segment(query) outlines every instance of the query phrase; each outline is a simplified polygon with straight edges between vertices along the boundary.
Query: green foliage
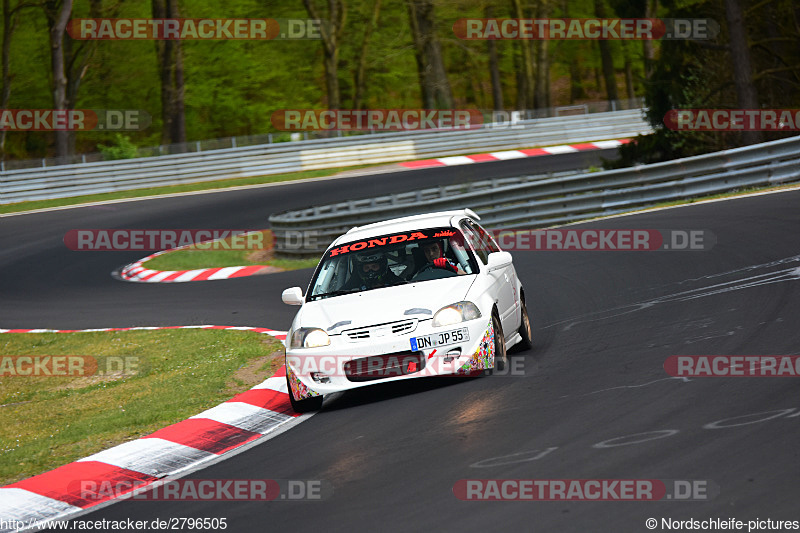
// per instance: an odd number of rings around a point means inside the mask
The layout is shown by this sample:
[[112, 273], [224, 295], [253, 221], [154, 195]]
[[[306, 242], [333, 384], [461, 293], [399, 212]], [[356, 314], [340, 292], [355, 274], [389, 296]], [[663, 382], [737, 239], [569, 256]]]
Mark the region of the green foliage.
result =
[[[269, 120], [273, 112], [283, 109], [322, 108], [326, 101], [322, 42], [314, 40], [272, 40], [182, 41], [187, 141], [277, 132]], [[652, 124], [660, 124], [666, 110], [683, 106], [732, 107], [737, 103], [731, 81], [731, 62], [727, 49], [724, 4], [721, 0], [659, 0], [657, 17], [715, 18], [723, 27], [722, 35], [713, 42], [659, 41], [652, 43], [656, 56], [653, 76], [645, 80], [642, 42], [611, 41], [620, 97], [625, 97], [624, 66], [631, 66], [635, 95], [646, 94]], [[128, 132], [131, 143], [143, 147], [161, 144], [161, 83], [154, 41], [144, 40], [72, 41], [73, 50], [97, 46], [81, 80], [76, 107], [83, 109], [133, 109], [147, 111], [154, 122], [144, 131]], [[366, 81], [362, 104], [368, 108], [416, 108], [422, 99], [406, 0], [381, 0], [378, 25], [366, 45]], [[757, 87], [765, 105], [797, 108], [798, 51], [793, 0], [740, 0], [745, 13]], [[457, 39], [453, 33], [453, 23], [460, 18], [484, 18], [486, 5], [491, 5], [494, 17], [512, 17], [511, 2], [476, 2], [472, 0], [437, 0], [433, 2], [437, 34], [456, 107], [492, 108], [487, 41]], [[52, 108], [49, 36], [43, 9], [37, 6], [24, 10], [11, 43], [11, 109]], [[559, 106], [605, 99], [604, 82], [596, 76], [601, 66], [597, 42], [588, 41], [530, 41], [534, 57], [542, 45], [547, 45], [551, 105]], [[342, 107], [353, 105], [355, 74], [374, 4], [371, 0], [345, 0], [347, 15], [340, 42], [338, 70]], [[224, 3], [208, 0], [181, 2], [181, 18], [308, 18], [301, 1], [257, 0], [233, 0]], [[659, 132], [659, 139], [638, 144], [654, 151], [635, 156], [630, 162], [714, 149], [730, 142], [725, 135], [695, 137]], [[504, 40], [495, 41], [505, 109], [516, 109], [522, 41]], [[53, 134], [45, 132], [9, 132], [6, 141], [6, 157], [41, 157], [53, 154]], [[595, 0], [547, 0], [543, 13], [537, 13], [539, 2], [522, 2], [525, 16], [588, 18], [595, 17]], [[109, 145], [116, 150], [110, 157], [125, 156], [112, 131], [89, 131], [76, 133], [77, 152], [95, 152], [99, 145]], [[103, 15], [112, 18], [146, 18], [152, 15], [150, 2], [103, 2]], [[645, 0], [606, 0], [607, 17], [643, 17]], [[89, 0], [75, 0], [73, 18], [88, 17]], [[326, 1], [313, 0], [323, 16], [327, 13]]]
[[[723, 3], [712, 0], [666, 0], [659, 15], [663, 18], [711, 18], [721, 25], [720, 35], [712, 41], [668, 40], [663, 42], [652, 76], [647, 80], [645, 98], [648, 109], [647, 117], [655, 130], [655, 134], [637, 137], [636, 141], [620, 148], [621, 160], [606, 163], [606, 168], [615, 168], [640, 163], [649, 163], [690, 156], [743, 145], [742, 134], [734, 132], [704, 132], [674, 131], [666, 128], [663, 123], [665, 114], [673, 109], [732, 109], [740, 107], [733, 80], [733, 66]], [[745, 14], [754, 82], [762, 108], [795, 108], [800, 106], [800, 94], [797, 90], [800, 73], [800, 48], [778, 44], [796, 40], [796, 32], [790, 21], [794, 19], [790, 0], [773, 0], [766, 2], [755, 0], [738, 0]], [[764, 141], [794, 134], [794, 132], [763, 134]], [[760, 17], [746, 17], [753, 10], [759, 10]]]
[[[277, 132], [270, 122], [271, 113], [283, 109], [321, 108], [326, 104], [322, 42], [314, 40], [263, 40], [182, 41], [185, 88], [186, 133], [188, 141], [244, 135], [275, 133], [277, 142], [287, 135]], [[160, 81], [155, 42], [146, 40], [73, 41], [73, 49], [97, 46], [82, 78], [75, 107], [83, 109], [133, 109], [147, 111], [154, 119], [149, 129], [127, 132], [131, 146], [159, 146], [162, 127]], [[421, 93], [406, 0], [382, 0], [378, 24], [366, 47], [366, 81], [362, 104], [368, 108], [419, 108]], [[451, 28], [458, 18], [483, 18], [485, 3], [468, 0], [434, 1], [436, 28], [456, 107], [492, 108], [487, 41], [463, 41], [455, 37]], [[12, 41], [11, 55], [12, 87], [10, 108], [51, 108], [52, 102], [49, 42], [46, 19], [40, 6], [25, 10]], [[232, 0], [223, 4], [210, 0], [181, 2], [181, 18], [308, 18], [301, 1], [255, 0]], [[342, 107], [352, 106], [355, 92], [354, 80], [365, 31], [375, 5], [370, 0], [345, 0], [347, 15], [339, 50], [339, 77]], [[569, 76], [569, 65], [578, 62], [587, 87], [592, 85], [593, 69], [599, 65], [596, 42], [549, 42], [553, 105], [569, 105], [569, 91], [558, 89]], [[8, 132], [6, 156], [25, 158], [53, 155], [53, 134], [45, 132]], [[516, 106], [518, 41], [496, 41], [505, 106], [508, 110]], [[76, 132], [77, 153], [101, 150], [110, 158], [130, 157], [131, 147], [108, 131]], [[103, 15], [112, 18], [146, 18], [152, 15], [150, 2], [103, 2]], [[592, 16], [594, 0], [571, 0], [567, 2], [549, 2], [549, 16], [571, 16]], [[88, 17], [89, 0], [75, 0], [72, 17]], [[494, 17], [510, 17], [510, 2], [498, 2], [494, 7]], [[323, 15], [327, 12], [325, 1], [314, 0]], [[589, 91], [587, 98], [599, 99], [600, 93]], [[634, 72], [641, 71], [634, 53]], [[614, 50], [621, 53], [623, 44], [615, 43]], [[624, 66], [620, 55], [617, 68]]]
[[105, 160], [129, 159], [138, 157], [138, 149], [131, 141], [129, 137], [121, 134], [122, 133], [114, 133], [114, 140], [115, 144], [108, 146], [101, 144], [97, 145], [103, 155]]

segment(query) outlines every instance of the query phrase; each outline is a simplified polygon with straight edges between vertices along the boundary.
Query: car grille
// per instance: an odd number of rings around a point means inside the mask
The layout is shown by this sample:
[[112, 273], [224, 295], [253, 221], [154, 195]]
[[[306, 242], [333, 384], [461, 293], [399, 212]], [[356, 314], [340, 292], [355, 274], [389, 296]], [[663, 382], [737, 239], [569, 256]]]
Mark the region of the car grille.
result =
[[414, 331], [416, 328], [418, 319], [409, 319], [397, 322], [376, 325], [358, 329], [344, 331], [343, 334], [351, 341], [355, 342], [375, 338], [379, 338], [388, 335], [400, 335]]
[[344, 364], [345, 375], [350, 382], [361, 382], [382, 379], [415, 373], [425, 369], [425, 358], [422, 352], [405, 351], [396, 353], [371, 356], [352, 360]]

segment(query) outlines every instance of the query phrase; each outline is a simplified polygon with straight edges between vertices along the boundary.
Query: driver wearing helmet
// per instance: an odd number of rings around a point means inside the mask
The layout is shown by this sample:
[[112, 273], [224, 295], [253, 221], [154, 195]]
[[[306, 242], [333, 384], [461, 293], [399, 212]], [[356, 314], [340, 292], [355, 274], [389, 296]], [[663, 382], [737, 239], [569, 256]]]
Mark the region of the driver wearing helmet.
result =
[[355, 275], [352, 281], [358, 284], [361, 289], [368, 289], [384, 287], [404, 283], [404, 281], [393, 273], [388, 267], [388, 261], [384, 253], [377, 251], [371, 251], [357, 255], [355, 263]]

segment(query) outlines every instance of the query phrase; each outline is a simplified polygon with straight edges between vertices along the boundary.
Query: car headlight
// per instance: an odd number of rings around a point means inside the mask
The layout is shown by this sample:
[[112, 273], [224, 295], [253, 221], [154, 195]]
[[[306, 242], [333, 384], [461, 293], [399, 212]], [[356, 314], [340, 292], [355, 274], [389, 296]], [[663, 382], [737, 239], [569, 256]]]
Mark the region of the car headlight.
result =
[[328, 335], [324, 330], [317, 328], [300, 328], [292, 332], [289, 348], [312, 348], [326, 346], [330, 344], [330, 339]]
[[445, 326], [465, 321], [476, 319], [481, 317], [481, 313], [474, 303], [467, 301], [463, 301], [446, 306], [437, 311], [433, 318], [433, 327]]

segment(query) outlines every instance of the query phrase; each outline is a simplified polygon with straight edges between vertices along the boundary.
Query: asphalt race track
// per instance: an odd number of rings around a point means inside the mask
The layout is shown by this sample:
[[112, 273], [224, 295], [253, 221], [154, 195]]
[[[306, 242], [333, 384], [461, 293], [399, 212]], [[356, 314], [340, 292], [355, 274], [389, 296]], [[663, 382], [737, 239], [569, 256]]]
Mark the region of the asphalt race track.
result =
[[[230, 325], [272, 324], [272, 328], [289, 327], [293, 315], [274, 301], [275, 290], [287, 283], [305, 285], [311, 275], [307, 272], [287, 273], [280, 280], [246, 278], [207, 283], [149, 284], [122, 283], [111, 278], [111, 272], [152, 252], [73, 252], [63, 244], [63, 234], [72, 229], [192, 229], [262, 229], [268, 227], [268, 217], [276, 212], [356, 198], [369, 197], [421, 188], [488, 179], [577, 169], [599, 164], [601, 158], [616, 158], [617, 148], [478, 164], [391, 173], [224, 192], [120, 203], [0, 218], [0, 328], [37, 327], [55, 329], [73, 329], [103, 327], [155, 326], [214, 323]], [[253, 298], [252, 294], [263, 294], [264, 298]]]
[[[534, 330], [534, 349], [512, 356], [524, 375], [418, 381], [360, 390], [328, 399], [320, 412], [291, 430], [245, 452], [188, 476], [193, 478], [326, 480], [334, 495], [321, 501], [227, 502], [121, 502], [91, 513], [83, 518], [148, 520], [173, 517], [227, 518], [229, 531], [502, 531], [647, 531], [646, 518], [800, 520], [797, 483], [800, 478], [800, 381], [796, 378], [670, 378], [662, 364], [671, 355], [800, 355], [800, 190], [793, 191], [671, 209], [583, 224], [582, 228], [711, 230], [718, 242], [710, 251], [606, 252], [514, 252], [514, 262], [525, 287]], [[141, 257], [141, 253], [71, 252], [60, 241], [66, 230], [78, 228], [263, 228], [270, 212], [303, 206], [463, 180], [466, 172], [501, 175], [505, 168], [496, 163], [250, 190], [125, 203], [5, 218], [0, 223], [0, 327], [68, 328], [198, 324], [257, 325], [287, 330], [295, 309], [279, 302], [282, 288], [308, 282], [309, 270], [234, 280], [165, 285], [124, 283], [110, 278], [109, 271]], [[452, 487], [461, 479], [626, 479], [703, 480], [720, 493], [708, 501], [612, 502], [608, 501], [480, 502], [457, 500]]]

